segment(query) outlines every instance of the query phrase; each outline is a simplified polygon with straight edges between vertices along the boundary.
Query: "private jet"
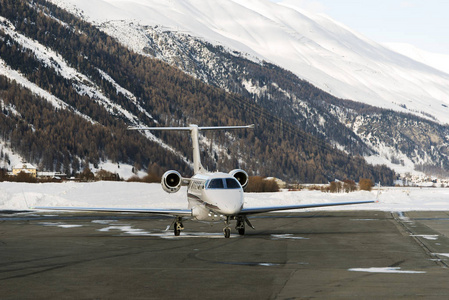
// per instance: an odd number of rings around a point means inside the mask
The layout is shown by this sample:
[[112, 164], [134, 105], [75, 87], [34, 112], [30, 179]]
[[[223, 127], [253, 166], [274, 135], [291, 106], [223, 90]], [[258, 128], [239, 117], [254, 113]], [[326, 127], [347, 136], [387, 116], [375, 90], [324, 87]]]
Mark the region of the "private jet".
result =
[[248, 183], [249, 176], [243, 169], [234, 169], [228, 173], [218, 172], [209, 172], [202, 166], [200, 158], [199, 131], [220, 130], [252, 129], [255, 125], [239, 126], [228, 126], [200, 127], [193, 124], [186, 127], [128, 127], [129, 130], [141, 130], [190, 131], [192, 143], [194, 176], [190, 178], [184, 178], [177, 170], [170, 170], [164, 173], [161, 180], [162, 189], [168, 193], [177, 193], [183, 186], [187, 186], [187, 193], [188, 209], [148, 209], [114, 208], [66, 207], [35, 207], [35, 209], [52, 210], [119, 212], [145, 213], [163, 215], [169, 215], [174, 217], [173, 226], [174, 235], [179, 236], [184, 229], [183, 221], [188, 219], [197, 221], [216, 222], [224, 222], [225, 226], [223, 229], [224, 237], [229, 238], [231, 234], [231, 221], [236, 220], [236, 229], [239, 235], [244, 235], [246, 225], [255, 229], [247, 217], [250, 215], [284, 210], [303, 209], [321, 207], [373, 203], [375, 200], [347, 202], [304, 204], [285, 206], [253, 207], [244, 208], [244, 190]]

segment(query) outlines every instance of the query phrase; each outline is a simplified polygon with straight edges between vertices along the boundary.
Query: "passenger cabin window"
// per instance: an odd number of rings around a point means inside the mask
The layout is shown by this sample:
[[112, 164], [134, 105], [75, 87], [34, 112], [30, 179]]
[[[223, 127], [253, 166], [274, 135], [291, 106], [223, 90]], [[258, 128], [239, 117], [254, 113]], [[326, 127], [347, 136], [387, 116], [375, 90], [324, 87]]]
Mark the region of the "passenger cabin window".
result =
[[190, 189], [195, 190], [199, 190], [204, 189], [205, 182], [204, 181], [196, 180], [192, 180], [190, 183]]

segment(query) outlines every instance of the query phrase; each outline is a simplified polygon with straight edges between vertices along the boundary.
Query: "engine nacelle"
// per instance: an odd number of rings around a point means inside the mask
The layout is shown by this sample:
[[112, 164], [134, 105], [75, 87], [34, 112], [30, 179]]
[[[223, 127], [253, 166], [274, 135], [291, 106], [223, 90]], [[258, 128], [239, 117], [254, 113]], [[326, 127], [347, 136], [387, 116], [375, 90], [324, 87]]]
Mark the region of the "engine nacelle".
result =
[[163, 190], [167, 192], [168, 193], [174, 193], [179, 191], [181, 187], [182, 183], [182, 177], [179, 172], [172, 170], [165, 172], [162, 177], [161, 183]]
[[238, 182], [239, 182], [243, 189], [248, 185], [248, 181], [249, 177], [247, 173], [244, 170], [240, 169], [235, 169], [228, 173], [231, 175], [235, 178], [236, 178]]

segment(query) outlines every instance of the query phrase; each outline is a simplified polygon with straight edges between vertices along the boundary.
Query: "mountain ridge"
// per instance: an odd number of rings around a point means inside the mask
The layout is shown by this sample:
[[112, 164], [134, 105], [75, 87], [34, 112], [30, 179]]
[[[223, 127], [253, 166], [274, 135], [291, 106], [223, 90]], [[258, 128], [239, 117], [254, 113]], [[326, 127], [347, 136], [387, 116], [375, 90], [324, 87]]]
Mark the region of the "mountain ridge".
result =
[[[70, 0], [52, 0], [53, 3], [74, 11], [73, 5], [78, 8], [78, 14], [100, 26], [111, 20], [125, 20], [141, 26], [162, 26], [168, 30], [198, 37], [214, 45], [223, 46], [275, 64], [287, 69], [325, 91], [340, 98], [348, 99], [401, 112], [409, 112], [425, 118], [430, 118], [444, 124], [449, 123], [449, 101], [446, 97], [449, 93], [449, 75], [390, 50], [361, 36], [329, 18], [317, 15], [306, 14], [302, 11], [264, 0], [252, 1], [247, 0], [221, 1], [211, 5], [204, 1], [195, 0], [185, 1], [139, 1], [137, 7], [125, 0], [112, 2], [92, 0], [87, 3]], [[119, 35], [116, 28], [116, 34], [108, 32], [126, 43], [128, 32]]]

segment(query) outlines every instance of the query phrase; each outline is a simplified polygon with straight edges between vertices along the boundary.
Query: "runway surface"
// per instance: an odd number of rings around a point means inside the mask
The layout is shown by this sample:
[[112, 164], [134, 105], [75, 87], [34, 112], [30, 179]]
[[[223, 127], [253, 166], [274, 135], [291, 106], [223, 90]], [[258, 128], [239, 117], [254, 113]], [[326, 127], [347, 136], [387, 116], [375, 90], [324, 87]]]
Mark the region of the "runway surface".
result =
[[56, 214], [28, 212], [18, 213], [2, 211], [0, 217], [0, 299], [308, 299], [312, 298], [353, 299], [446, 299], [449, 294], [449, 212], [421, 212], [395, 213], [368, 211], [283, 213], [259, 215], [250, 219], [257, 230], [248, 229], [244, 237], [236, 235], [234, 229], [230, 239], [223, 238], [222, 224], [214, 225], [185, 221], [185, 230], [180, 237], [174, 237], [171, 230], [167, 233], [164, 228], [172, 222], [170, 218], [140, 215], [92, 213], [60, 213]]

